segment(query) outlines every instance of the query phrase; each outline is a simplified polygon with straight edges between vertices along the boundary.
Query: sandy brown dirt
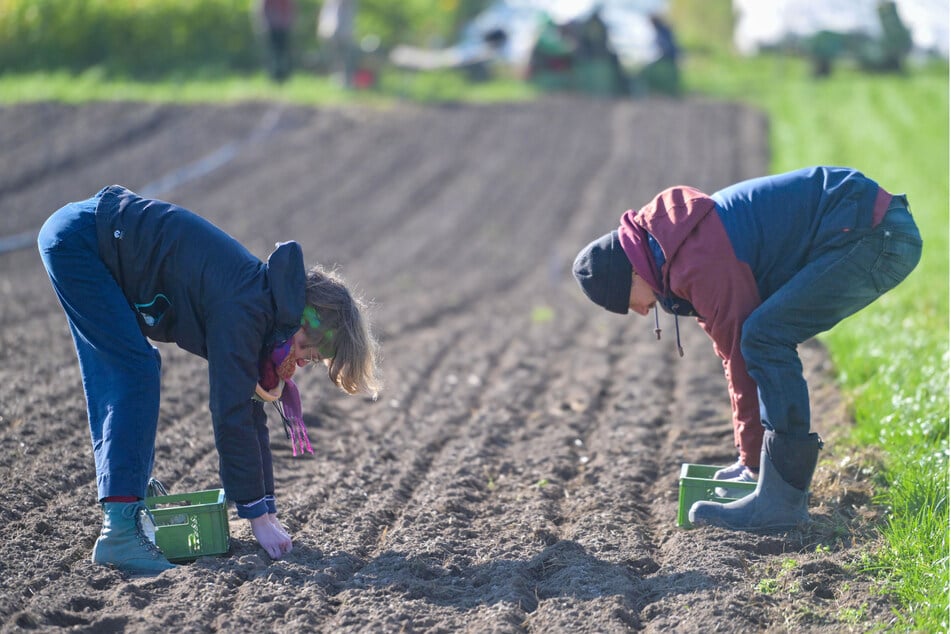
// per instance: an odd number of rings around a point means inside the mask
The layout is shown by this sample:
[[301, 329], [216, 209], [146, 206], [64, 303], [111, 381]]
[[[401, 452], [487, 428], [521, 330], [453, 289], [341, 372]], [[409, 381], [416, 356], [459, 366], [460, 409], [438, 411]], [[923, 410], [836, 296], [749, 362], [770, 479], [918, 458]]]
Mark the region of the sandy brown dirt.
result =
[[[252, 104], [224, 108], [117, 104], [86, 106], [37, 105], [0, 108], [0, 238], [35, 231], [50, 212], [114, 182], [179, 203], [208, 217], [264, 258], [277, 240], [298, 239], [310, 260], [336, 265], [373, 305], [373, 322], [383, 345], [386, 388], [377, 402], [336, 392], [316, 369], [300, 380], [316, 456], [294, 459], [279, 426], [273, 435], [281, 515], [295, 538], [294, 550], [284, 561], [270, 562], [242, 521], [231, 512], [232, 549], [228, 557], [204, 558], [153, 578], [132, 578], [88, 562], [100, 521], [79, 371], [65, 322], [33, 247], [0, 254], [0, 618], [1, 630], [367, 632], [861, 631], [890, 622], [890, 604], [856, 568], [877, 520], [864, 475], [829, 442], [817, 474], [810, 528], [774, 536], [676, 528], [677, 482], [681, 462], [730, 463], [733, 458], [725, 381], [708, 339], [691, 319], [681, 322], [687, 357], [677, 358], [672, 319], [663, 315], [664, 339], [655, 341], [652, 320], [611, 315], [585, 300], [569, 274], [576, 251], [665, 186], [684, 183], [711, 190], [767, 170], [767, 124], [759, 113], [734, 105], [684, 101], [607, 102], [564, 99], [528, 105], [401, 107], [384, 110], [319, 110]], [[217, 459], [206, 402], [206, 363], [163, 344], [163, 392], [155, 475], [175, 492], [217, 487]], [[829, 438], [849, 423], [818, 343], [802, 350], [814, 393], [815, 428]]]

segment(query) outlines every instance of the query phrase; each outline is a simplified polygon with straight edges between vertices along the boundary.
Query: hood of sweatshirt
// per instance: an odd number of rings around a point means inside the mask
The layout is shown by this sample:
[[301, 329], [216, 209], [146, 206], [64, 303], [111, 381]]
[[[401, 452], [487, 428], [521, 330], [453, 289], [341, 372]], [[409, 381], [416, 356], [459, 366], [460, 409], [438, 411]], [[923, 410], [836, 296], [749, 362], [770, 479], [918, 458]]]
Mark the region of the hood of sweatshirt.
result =
[[[678, 351], [681, 357], [685, 354], [680, 339], [678, 315], [698, 316], [689, 301], [675, 296], [670, 287], [670, 264], [676, 257], [684, 242], [706, 216], [717, 208], [713, 200], [701, 191], [687, 186], [677, 186], [662, 191], [649, 203], [636, 211], [630, 210], [622, 215], [619, 231], [620, 242], [638, 274], [652, 287], [659, 302], [667, 312], [674, 314]], [[655, 303], [655, 334], [659, 340], [661, 329]], [[660, 253], [655, 255], [654, 249], [659, 249]]]
[[306, 275], [301, 247], [295, 240], [276, 244], [276, 248], [268, 258], [266, 263], [268, 283], [271, 292], [275, 321], [272, 343], [277, 344], [290, 339], [300, 327], [300, 321], [305, 307], [306, 289]]
[[663, 295], [670, 294], [668, 268], [686, 239], [706, 216], [715, 210], [715, 203], [709, 196], [698, 190], [687, 186], [675, 186], [662, 191], [649, 203], [636, 211], [630, 210], [622, 215], [619, 233], [621, 244], [636, 268], [639, 262], [643, 262], [646, 253], [648, 261], [652, 261], [644, 232], [649, 233], [657, 242], [663, 253], [665, 264], [661, 271], [652, 271], [658, 278], [656, 291]]

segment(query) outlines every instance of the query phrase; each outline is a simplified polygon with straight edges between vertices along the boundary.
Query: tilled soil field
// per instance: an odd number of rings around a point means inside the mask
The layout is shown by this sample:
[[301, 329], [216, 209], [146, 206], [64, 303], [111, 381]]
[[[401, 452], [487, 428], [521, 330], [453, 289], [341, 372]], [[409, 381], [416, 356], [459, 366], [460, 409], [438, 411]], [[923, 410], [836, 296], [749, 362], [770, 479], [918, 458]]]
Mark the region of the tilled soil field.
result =
[[[677, 357], [672, 318], [662, 316], [663, 340], [655, 340], [652, 319], [611, 315], [586, 300], [569, 274], [575, 252], [665, 186], [682, 183], [712, 190], [767, 171], [767, 124], [761, 114], [737, 105], [691, 101], [620, 102], [557, 99], [526, 105], [312, 109], [263, 104], [209, 107], [111, 103], [80, 107], [46, 104], [0, 108], [0, 319], [0, 621], [1, 630], [367, 632], [861, 631], [888, 623], [892, 605], [856, 567], [878, 521], [863, 474], [836, 447], [836, 432], [849, 425], [819, 343], [802, 347], [813, 395], [815, 427], [828, 440], [815, 481], [810, 528], [775, 536], [676, 527], [678, 475], [682, 462], [727, 464], [733, 460], [726, 380], [708, 339], [690, 319], [680, 323], [687, 357]], [[293, 553], [271, 562], [231, 509], [231, 553], [199, 560], [154, 577], [131, 577], [88, 562], [101, 520], [79, 371], [66, 325], [31, 239], [49, 212], [113, 183], [184, 205], [217, 223], [264, 259], [278, 240], [298, 239], [309, 261], [332, 265], [373, 304], [372, 321], [383, 346], [385, 389], [376, 401], [337, 392], [317, 369], [299, 375], [315, 456], [293, 458], [278, 421], [271, 421], [280, 514], [295, 539]], [[163, 394], [154, 473], [173, 493], [219, 487], [203, 360], [163, 343]]]

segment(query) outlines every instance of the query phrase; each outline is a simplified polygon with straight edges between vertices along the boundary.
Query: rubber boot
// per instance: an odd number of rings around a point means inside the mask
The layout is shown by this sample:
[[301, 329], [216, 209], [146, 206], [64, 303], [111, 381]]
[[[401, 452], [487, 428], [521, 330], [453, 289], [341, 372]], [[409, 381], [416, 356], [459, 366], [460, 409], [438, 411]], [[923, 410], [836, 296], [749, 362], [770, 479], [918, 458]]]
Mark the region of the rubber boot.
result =
[[807, 510], [808, 490], [818, 459], [818, 452], [822, 444], [818, 434], [812, 433], [802, 437], [783, 435], [767, 430], [764, 435], [759, 478], [756, 489], [750, 494], [738, 500], [723, 504], [709, 501], [698, 501], [693, 504], [688, 513], [689, 521], [695, 526], [716, 526], [736, 530], [754, 531], [787, 530], [810, 520]]
[[123, 503], [107, 502], [102, 504], [104, 512], [103, 526], [93, 549], [92, 562], [104, 565], [111, 565], [123, 571], [138, 574], [154, 574], [174, 567], [144, 532], [142, 522], [142, 514], [149, 512], [142, 502]]

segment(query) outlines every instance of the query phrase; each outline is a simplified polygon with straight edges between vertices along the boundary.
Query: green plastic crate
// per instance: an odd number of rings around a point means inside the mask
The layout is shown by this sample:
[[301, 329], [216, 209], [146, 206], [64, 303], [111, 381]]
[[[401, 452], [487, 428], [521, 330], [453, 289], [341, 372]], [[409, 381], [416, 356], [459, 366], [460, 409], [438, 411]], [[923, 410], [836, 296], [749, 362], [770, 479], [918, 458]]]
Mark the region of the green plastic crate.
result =
[[[721, 467], [706, 465], [683, 463], [681, 470], [679, 484], [679, 504], [677, 526], [684, 528], [691, 528], [688, 513], [694, 502], [704, 500], [719, 502], [729, 502], [738, 498], [730, 497], [720, 497], [716, 495], [715, 488], [724, 486], [725, 482], [712, 479], [714, 474]], [[745, 496], [756, 488], [756, 482], [732, 482], [728, 484], [731, 489], [742, 490]]]
[[223, 488], [202, 491], [165, 495], [146, 498], [145, 503], [152, 513], [156, 526], [156, 544], [170, 562], [188, 562], [202, 556], [224, 554], [230, 549], [230, 536], [225, 496]]

